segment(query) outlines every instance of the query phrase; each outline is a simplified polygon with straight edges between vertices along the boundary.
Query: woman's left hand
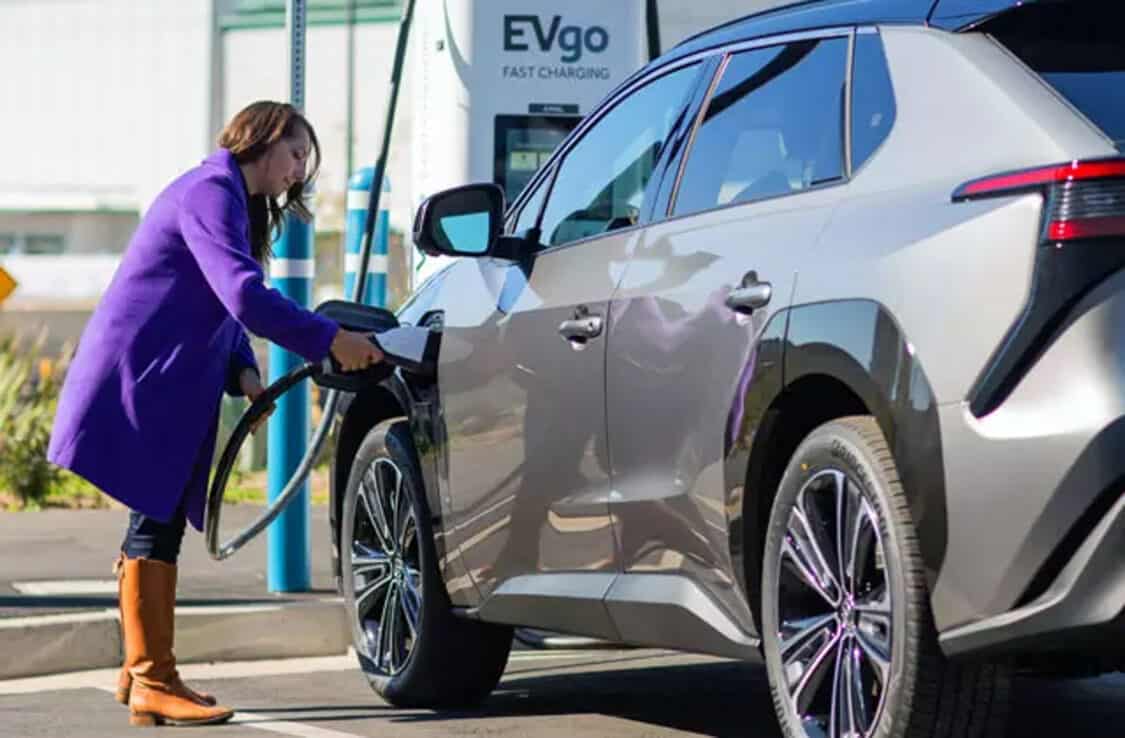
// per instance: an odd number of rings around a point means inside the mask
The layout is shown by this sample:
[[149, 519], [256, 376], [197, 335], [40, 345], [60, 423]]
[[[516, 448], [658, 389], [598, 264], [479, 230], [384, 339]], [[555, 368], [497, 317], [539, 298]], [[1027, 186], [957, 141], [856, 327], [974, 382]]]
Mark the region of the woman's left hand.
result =
[[[240, 376], [240, 388], [247, 398], [252, 402], [256, 400], [266, 389], [261, 383], [260, 377], [257, 371], [248, 368], [243, 370]], [[255, 421], [251, 428], [251, 433], [255, 433], [272, 414], [276, 406], [272, 403], [266, 412]]]

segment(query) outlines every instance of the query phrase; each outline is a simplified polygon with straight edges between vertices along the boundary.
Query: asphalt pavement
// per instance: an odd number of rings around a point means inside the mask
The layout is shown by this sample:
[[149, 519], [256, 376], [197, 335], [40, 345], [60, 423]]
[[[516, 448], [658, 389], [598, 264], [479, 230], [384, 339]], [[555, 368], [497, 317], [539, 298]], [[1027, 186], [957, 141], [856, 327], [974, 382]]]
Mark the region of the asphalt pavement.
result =
[[[193, 729], [192, 735], [213, 735], [225, 738], [260, 738], [269, 734], [317, 738], [436, 738], [440, 736], [518, 736], [522, 738], [641, 738], [651, 736], [732, 736], [780, 738], [762, 666], [708, 657], [649, 650], [570, 652], [515, 651], [500, 686], [479, 708], [453, 711], [395, 709], [378, 698], [359, 671], [353, 656], [184, 667], [184, 676], [192, 684], [212, 692], [238, 711], [232, 724]], [[108, 738], [127, 732], [125, 709], [112, 702], [113, 671], [105, 671], [0, 683], [0, 736], [72, 736]], [[1016, 679], [1008, 738], [1120, 738], [1125, 714], [1125, 675], [1075, 681]]]
[[[116, 589], [112, 568], [128, 519], [124, 510], [50, 510], [32, 513], [0, 513], [0, 655], [0, 679], [105, 667], [120, 663], [121, 650]], [[315, 506], [310, 513], [310, 590], [298, 593], [270, 593], [266, 585], [267, 547], [265, 533], [224, 562], [214, 562], [206, 552], [202, 535], [189, 527], [181, 551], [177, 608], [176, 651], [181, 662], [342, 654], [350, 644], [343, 608], [334, 587], [326, 506]], [[223, 513], [223, 539], [228, 538], [261, 514], [261, 506], [228, 506]]]

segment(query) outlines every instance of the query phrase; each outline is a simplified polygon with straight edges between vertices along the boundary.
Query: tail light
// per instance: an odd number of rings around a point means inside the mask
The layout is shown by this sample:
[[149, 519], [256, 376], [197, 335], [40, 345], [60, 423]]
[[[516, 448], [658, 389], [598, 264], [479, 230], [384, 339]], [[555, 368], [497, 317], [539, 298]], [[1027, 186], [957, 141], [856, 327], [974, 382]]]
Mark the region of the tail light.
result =
[[[1110, 276], [1125, 270], [1125, 248], [1088, 248], [1089, 239], [1125, 238], [1125, 155], [1111, 158], [1078, 161], [994, 175], [966, 182], [953, 193], [954, 202], [1038, 192], [1044, 197], [1043, 222], [1027, 302], [971, 386], [968, 397], [971, 411], [979, 419], [996, 409], [1064, 330], [1068, 319], [1081, 309], [1083, 297]], [[1074, 244], [1069, 248], [1059, 248], [1064, 244]]]
[[960, 186], [953, 194], [954, 202], [1040, 191], [1048, 198], [1048, 216], [1045, 233], [1046, 241], [1065, 241], [1125, 235], [1125, 158], [1081, 161], [1001, 174], [970, 181]]

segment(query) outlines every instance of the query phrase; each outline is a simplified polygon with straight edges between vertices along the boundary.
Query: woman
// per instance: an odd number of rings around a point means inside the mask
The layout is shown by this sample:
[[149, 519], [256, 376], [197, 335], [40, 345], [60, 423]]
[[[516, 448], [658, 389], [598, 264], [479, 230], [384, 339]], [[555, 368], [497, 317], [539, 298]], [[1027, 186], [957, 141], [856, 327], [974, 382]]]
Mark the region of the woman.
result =
[[302, 198], [319, 165], [319, 146], [311, 125], [289, 104], [258, 101], [237, 114], [220, 135], [219, 150], [170, 184], [153, 202], [132, 240], [111, 283], [86, 326], [63, 386], [48, 453], [49, 460], [82, 476], [133, 510], [117, 564], [125, 656], [116, 698], [129, 706], [132, 725], [214, 723], [230, 719], [232, 711], [184, 685], [177, 675], [172, 646], [177, 560], [186, 522], [201, 531], [207, 479], [213, 453], [221, 392], [253, 399], [264, 390], [246, 329], [316, 363], [331, 353], [346, 370], [362, 369], [383, 358], [363, 335], [340, 329], [335, 323], [302, 308], [263, 284], [263, 269], [269, 258], [271, 240], [282, 227], [285, 210], [306, 218], [310, 215]]

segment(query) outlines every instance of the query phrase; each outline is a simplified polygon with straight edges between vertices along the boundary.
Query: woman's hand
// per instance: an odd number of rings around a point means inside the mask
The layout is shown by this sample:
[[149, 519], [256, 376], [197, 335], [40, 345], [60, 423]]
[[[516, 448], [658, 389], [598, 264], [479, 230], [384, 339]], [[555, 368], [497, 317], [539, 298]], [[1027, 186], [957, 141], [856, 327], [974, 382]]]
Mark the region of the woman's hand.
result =
[[[242, 391], [251, 402], [255, 401], [265, 390], [261, 382], [258, 372], [253, 369], [247, 368], [241, 372], [239, 377], [240, 387]], [[251, 433], [256, 433], [261, 426], [272, 414], [276, 407], [274, 404], [271, 404], [266, 412], [251, 425]]]
[[341, 328], [337, 333], [331, 345], [330, 351], [345, 372], [355, 371], [365, 369], [383, 360], [383, 353], [377, 349], [364, 333], [346, 330]]

